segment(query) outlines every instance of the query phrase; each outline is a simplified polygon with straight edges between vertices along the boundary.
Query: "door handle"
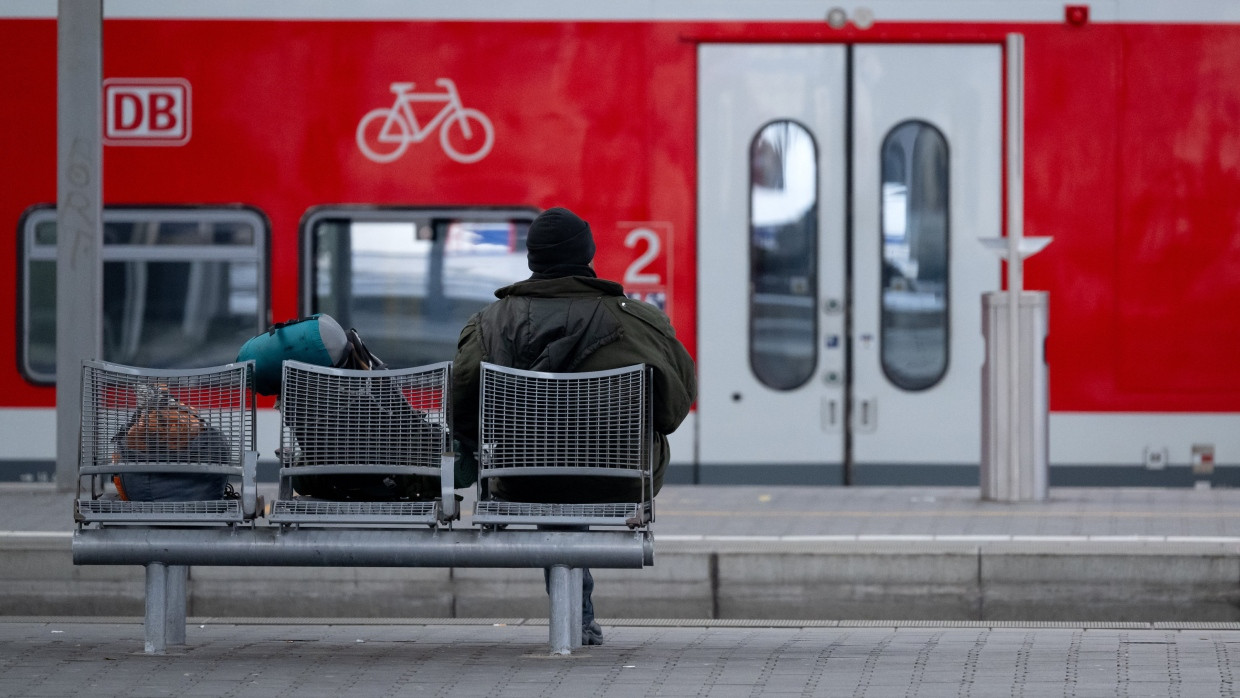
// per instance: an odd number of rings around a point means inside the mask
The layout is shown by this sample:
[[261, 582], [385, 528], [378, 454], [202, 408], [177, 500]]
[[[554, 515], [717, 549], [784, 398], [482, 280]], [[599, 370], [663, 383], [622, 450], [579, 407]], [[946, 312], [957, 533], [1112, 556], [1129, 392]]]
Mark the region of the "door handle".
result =
[[842, 407], [838, 398], [828, 398], [824, 397], [822, 400], [821, 411], [821, 430], [828, 433], [837, 432], [841, 429], [842, 413]]
[[877, 407], [875, 398], [858, 398], [856, 405], [855, 420], [856, 430], [860, 432], [872, 432], [876, 430], [877, 422]]

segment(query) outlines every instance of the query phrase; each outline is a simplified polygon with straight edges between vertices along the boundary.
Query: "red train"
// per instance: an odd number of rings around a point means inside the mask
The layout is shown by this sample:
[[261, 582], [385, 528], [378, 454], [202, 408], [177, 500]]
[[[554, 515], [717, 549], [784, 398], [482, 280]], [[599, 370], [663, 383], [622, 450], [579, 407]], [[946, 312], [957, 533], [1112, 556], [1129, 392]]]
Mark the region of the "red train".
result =
[[[202, 365], [232, 360], [240, 343], [274, 321], [324, 311], [359, 329], [377, 354], [394, 365], [450, 359], [460, 325], [501, 286], [524, 276], [524, 226], [542, 208], [567, 205], [591, 222], [599, 244], [598, 271], [664, 308], [698, 363], [701, 390], [695, 412], [675, 436], [670, 482], [962, 485], [977, 482], [980, 453], [981, 295], [1003, 286], [1002, 263], [978, 241], [1006, 234], [1008, 90], [1024, 89], [1024, 234], [1054, 241], [1025, 264], [1025, 287], [1049, 292], [1048, 370], [1052, 485], [1235, 484], [1240, 465], [1240, 177], [1240, 8], [1228, 0], [991, 3], [878, 0], [857, 8], [802, 1], [583, 3], [550, 0], [245, 4], [108, 0], [103, 30], [105, 247], [102, 340], [105, 358], [141, 366]], [[0, 295], [2, 479], [49, 479], [55, 451], [56, 2], [20, 0], [1, 6], [0, 227], [13, 235], [6, 264], [15, 284]], [[1005, 39], [1024, 36], [1024, 85], [1008, 84]], [[276, 419], [265, 408], [260, 446], [270, 459]]]

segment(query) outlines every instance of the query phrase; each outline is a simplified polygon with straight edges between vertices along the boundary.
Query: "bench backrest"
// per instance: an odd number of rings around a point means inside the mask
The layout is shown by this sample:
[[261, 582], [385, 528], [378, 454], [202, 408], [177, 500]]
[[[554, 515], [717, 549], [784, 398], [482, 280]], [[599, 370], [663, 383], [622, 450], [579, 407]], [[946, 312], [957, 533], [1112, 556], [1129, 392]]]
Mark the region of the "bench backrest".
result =
[[[225, 478], [242, 478], [247, 460], [255, 460], [255, 398], [251, 363], [237, 363], [198, 369], [149, 369], [90, 360], [83, 362], [77, 518], [81, 522], [126, 522], [160, 524], [235, 522], [247, 518], [237, 497], [224, 497], [222, 484]], [[154, 491], [159, 501], [124, 501], [108, 495], [105, 485], [114, 474], [124, 476], [127, 482], [148, 485], [127, 493], [131, 500], [145, 499], [145, 495]], [[219, 496], [207, 498], [186, 493], [202, 489], [203, 482], [218, 483]]]
[[440, 478], [446, 455], [451, 453], [450, 410], [451, 362], [416, 367], [370, 371], [326, 367], [294, 361], [284, 361], [281, 395], [280, 491], [268, 519], [282, 523], [399, 523], [412, 517], [434, 522], [436, 511], [431, 502], [442, 495]]
[[481, 364], [479, 474], [480, 500], [489, 500], [488, 479], [541, 476], [555, 479], [580, 477], [629, 478], [640, 480], [640, 491], [647, 494], [631, 505], [592, 503], [567, 504], [550, 499], [539, 503], [487, 503], [475, 511], [475, 519], [483, 522], [563, 524], [574, 525], [644, 525], [653, 519], [651, 491], [653, 441], [649, 370], [644, 364], [595, 372], [552, 373], [521, 370], [485, 363]]

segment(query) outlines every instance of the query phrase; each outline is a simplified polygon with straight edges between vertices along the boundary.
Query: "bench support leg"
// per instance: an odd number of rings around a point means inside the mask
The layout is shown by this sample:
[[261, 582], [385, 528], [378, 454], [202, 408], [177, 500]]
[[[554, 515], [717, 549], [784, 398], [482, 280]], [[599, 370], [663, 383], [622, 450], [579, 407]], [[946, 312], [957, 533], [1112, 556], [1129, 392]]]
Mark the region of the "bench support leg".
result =
[[164, 654], [167, 643], [167, 567], [163, 563], [151, 562], [146, 565], [145, 617], [144, 621], [145, 637], [145, 653], [150, 654]]
[[571, 636], [573, 647], [580, 647], [582, 636], [580, 630], [583, 626], [583, 580], [584, 576], [582, 568], [572, 568], [570, 572], [571, 598], [577, 601], [571, 604], [571, 627], [577, 630]]
[[146, 565], [145, 626], [145, 652], [149, 654], [163, 654], [168, 644], [185, 644], [187, 567], [178, 565], [169, 566], [159, 562], [151, 562]]
[[186, 618], [187, 612], [186, 591], [188, 571], [188, 567], [183, 565], [170, 565], [167, 569], [167, 607], [165, 621], [167, 643], [171, 645], [186, 645]]
[[[551, 652], [555, 654], [566, 655], [571, 654], [573, 648], [580, 646], [581, 640], [581, 571], [572, 569], [564, 565], [555, 565], [550, 568], [549, 591], [549, 600], [550, 608], [549, 617]], [[574, 586], [574, 575], [577, 582]]]

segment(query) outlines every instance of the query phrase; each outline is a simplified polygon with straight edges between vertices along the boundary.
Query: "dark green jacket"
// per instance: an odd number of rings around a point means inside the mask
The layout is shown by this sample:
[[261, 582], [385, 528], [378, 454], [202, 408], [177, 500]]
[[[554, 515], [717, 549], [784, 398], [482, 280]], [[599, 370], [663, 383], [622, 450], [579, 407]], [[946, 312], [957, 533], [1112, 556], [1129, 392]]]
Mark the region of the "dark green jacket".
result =
[[[476, 462], [480, 363], [484, 361], [514, 368], [554, 372], [580, 372], [608, 369], [643, 363], [654, 368], [653, 403], [653, 425], [657, 435], [654, 457], [654, 493], [659, 491], [670, 456], [666, 437], [682, 423], [696, 397], [695, 364], [675, 335], [668, 318], [654, 306], [625, 297], [621, 284], [591, 277], [574, 276], [554, 279], [522, 281], [495, 291], [499, 300], [473, 316], [461, 332], [453, 368], [453, 429], [476, 479]], [[637, 501], [641, 490], [611, 478], [578, 478], [571, 490], [551, 493], [557, 502]], [[528, 490], [510, 482], [497, 490], [502, 497], [517, 501], [533, 501], [548, 496], [545, 490], [534, 491], [541, 483], [531, 483]]]

